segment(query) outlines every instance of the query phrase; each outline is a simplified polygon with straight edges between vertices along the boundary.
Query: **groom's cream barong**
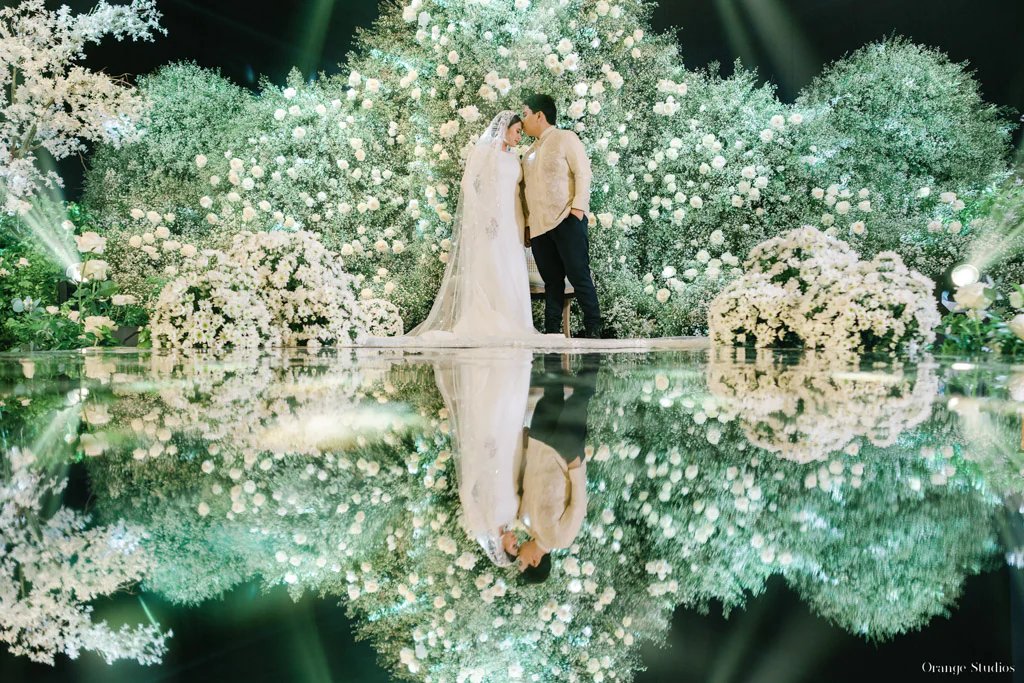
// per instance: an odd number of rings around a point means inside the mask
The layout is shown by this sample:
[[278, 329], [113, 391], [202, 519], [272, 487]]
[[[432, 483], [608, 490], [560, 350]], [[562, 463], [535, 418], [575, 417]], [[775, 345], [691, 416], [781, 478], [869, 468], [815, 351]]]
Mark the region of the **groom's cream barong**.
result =
[[522, 475], [521, 496], [519, 518], [543, 552], [570, 547], [579, 533], [587, 510], [586, 463], [581, 463], [577, 468], [569, 469], [565, 461], [554, 448], [534, 438], [529, 438]]
[[545, 130], [524, 155], [522, 163], [525, 188], [521, 187], [525, 197], [524, 207], [526, 224], [530, 229], [531, 238], [544, 234], [558, 226], [574, 208], [589, 214], [590, 206], [591, 167], [584, 146], [575, 132], [552, 127]]

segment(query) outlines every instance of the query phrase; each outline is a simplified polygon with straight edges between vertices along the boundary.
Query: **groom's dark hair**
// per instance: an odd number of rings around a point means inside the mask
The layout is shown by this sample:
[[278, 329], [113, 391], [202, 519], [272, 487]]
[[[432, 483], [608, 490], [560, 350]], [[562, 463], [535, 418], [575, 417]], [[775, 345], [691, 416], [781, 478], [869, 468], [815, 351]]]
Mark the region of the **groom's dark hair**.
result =
[[555, 102], [551, 96], [544, 94], [533, 94], [525, 98], [524, 103], [527, 106], [534, 112], [542, 112], [550, 125], [557, 125], [557, 110]]
[[524, 583], [528, 585], [543, 583], [548, 579], [551, 571], [551, 558], [550, 553], [546, 553], [536, 567], [529, 566], [521, 573], [521, 577]]

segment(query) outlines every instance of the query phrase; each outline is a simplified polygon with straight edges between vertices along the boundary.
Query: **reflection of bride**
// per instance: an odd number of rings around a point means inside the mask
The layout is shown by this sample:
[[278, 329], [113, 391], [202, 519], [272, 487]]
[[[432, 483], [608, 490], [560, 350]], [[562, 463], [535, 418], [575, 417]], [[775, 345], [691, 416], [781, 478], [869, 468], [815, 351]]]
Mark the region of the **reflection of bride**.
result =
[[466, 531], [479, 542], [490, 559], [499, 566], [508, 566], [514, 560], [503, 550], [501, 536], [506, 526], [512, 524], [518, 513], [519, 504], [518, 487], [522, 453], [523, 426], [526, 413], [533, 354], [527, 350], [509, 349], [497, 353], [479, 349], [460, 353], [458, 359], [448, 358], [434, 363], [435, 377], [449, 414], [454, 451], [458, 467], [459, 491]]

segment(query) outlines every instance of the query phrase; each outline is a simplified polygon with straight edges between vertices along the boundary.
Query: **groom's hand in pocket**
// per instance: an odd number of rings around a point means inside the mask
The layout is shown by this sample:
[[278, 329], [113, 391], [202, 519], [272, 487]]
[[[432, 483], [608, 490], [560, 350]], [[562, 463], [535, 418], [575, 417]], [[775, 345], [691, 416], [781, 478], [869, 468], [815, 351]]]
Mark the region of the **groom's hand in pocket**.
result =
[[570, 213], [578, 219], [583, 220], [585, 214], [583, 210], [579, 209], [571, 209]]

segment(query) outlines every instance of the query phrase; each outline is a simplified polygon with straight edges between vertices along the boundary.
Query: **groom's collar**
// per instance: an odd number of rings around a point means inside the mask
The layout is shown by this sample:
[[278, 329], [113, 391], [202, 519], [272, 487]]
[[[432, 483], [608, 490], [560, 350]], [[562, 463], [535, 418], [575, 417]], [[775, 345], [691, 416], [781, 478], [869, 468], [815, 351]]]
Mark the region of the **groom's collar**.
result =
[[551, 125], [539, 136], [538, 140], [542, 140], [548, 136], [551, 132], [557, 129], [557, 126]]

